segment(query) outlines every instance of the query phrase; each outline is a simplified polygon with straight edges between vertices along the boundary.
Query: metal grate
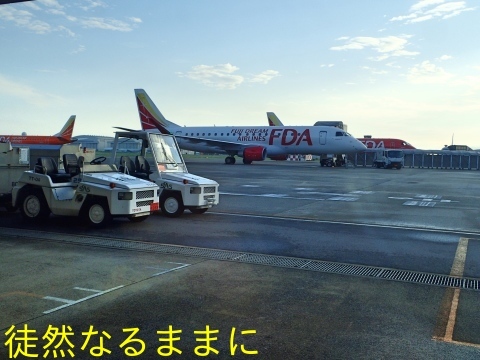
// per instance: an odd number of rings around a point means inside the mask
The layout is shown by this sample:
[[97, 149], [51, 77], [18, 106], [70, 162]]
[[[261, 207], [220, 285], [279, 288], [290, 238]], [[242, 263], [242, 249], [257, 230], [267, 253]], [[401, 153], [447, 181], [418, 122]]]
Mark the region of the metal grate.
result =
[[0, 236], [7, 236], [31, 238], [39, 240], [54, 241], [119, 249], [181, 255], [186, 256], [199, 257], [216, 260], [223, 260], [244, 263], [255, 264], [336, 274], [358, 276], [370, 278], [406, 282], [427, 285], [474, 290], [480, 290], [480, 279], [462, 278], [453, 276], [377, 267], [298, 258], [222, 250], [144, 242], [120, 239], [57, 233], [28, 230], [23, 230], [0, 227]]
[[143, 191], [137, 191], [136, 194], [136, 198], [137, 200], [141, 199], [150, 198], [154, 197], [154, 190], [145, 190]]
[[205, 187], [204, 186], [203, 191], [205, 194], [214, 193], [216, 192], [216, 188], [214, 187]]
[[148, 206], [153, 203], [153, 200], [146, 200], [144, 201], [137, 201], [136, 204], [137, 207]]

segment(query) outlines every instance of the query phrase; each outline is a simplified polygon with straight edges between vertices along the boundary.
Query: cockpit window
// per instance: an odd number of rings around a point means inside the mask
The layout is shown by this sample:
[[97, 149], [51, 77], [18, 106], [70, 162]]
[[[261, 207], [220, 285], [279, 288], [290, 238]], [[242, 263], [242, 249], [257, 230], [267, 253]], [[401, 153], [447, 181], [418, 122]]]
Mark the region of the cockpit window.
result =
[[351, 136], [348, 132], [342, 131], [337, 131], [336, 134], [336, 136]]

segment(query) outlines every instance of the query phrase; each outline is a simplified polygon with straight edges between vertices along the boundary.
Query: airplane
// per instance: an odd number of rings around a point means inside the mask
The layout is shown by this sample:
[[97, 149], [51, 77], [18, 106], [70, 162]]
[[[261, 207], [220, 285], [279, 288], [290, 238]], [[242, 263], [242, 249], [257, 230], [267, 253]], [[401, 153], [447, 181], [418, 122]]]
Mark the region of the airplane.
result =
[[72, 115], [67, 121], [61, 130], [57, 133], [51, 136], [43, 136], [35, 135], [31, 136], [25, 135], [0, 135], [0, 142], [9, 142], [12, 144], [25, 144], [30, 145], [34, 144], [51, 145], [61, 145], [75, 141], [72, 136], [76, 115]]
[[362, 142], [369, 149], [403, 149], [401, 150], [410, 149], [417, 149], [409, 143], [405, 141], [400, 139], [390, 138], [380, 138], [365, 137], [357, 139]]
[[212, 153], [226, 153], [225, 163], [233, 165], [236, 161], [235, 156], [243, 157], [243, 164], [250, 164], [254, 161], [261, 161], [268, 157], [285, 156], [292, 153], [299, 154], [352, 153], [366, 150], [365, 145], [343, 130], [331, 127], [306, 126], [296, 127], [276, 126], [272, 127], [264, 126], [244, 126], [182, 127], [166, 119], [143, 89], [135, 89], [135, 93], [142, 129], [147, 130], [156, 129], [161, 132], [175, 135], [180, 148], [193, 151]]
[[[400, 139], [390, 138], [373, 138], [370, 136], [365, 136], [357, 139], [364, 144], [368, 149], [384, 149], [382, 148], [391, 149], [417, 149], [409, 143], [405, 141]], [[283, 124], [277, 116], [272, 112], [267, 112], [267, 116], [268, 120], [270, 126], [283, 126]], [[329, 123], [328, 127], [329, 126], [335, 126], [329, 124], [341, 123], [339, 122], [317, 122], [314, 126], [318, 126], [323, 123]]]

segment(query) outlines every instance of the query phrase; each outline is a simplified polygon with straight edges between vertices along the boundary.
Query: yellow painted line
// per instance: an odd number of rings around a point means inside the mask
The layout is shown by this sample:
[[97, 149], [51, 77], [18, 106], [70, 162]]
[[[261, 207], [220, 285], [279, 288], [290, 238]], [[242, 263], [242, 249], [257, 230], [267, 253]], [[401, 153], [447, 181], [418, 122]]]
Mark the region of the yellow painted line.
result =
[[452, 341], [448, 342], [450, 343], [458, 345], [468, 346], [476, 348], [479, 348], [480, 350], [480, 344], [477, 344], [464, 342], [452, 340]]
[[[436, 340], [462, 345], [474, 346], [475, 347], [480, 347], [480, 345], [470, 343], [460, 342], [453, 340], [453, 333], [455, 326], [459, 301], [460, 289], [447, 289], [444, 296], [437, 321], [437, 325], [433, 337]], [[451, 269], [450, 276], [463, 277], [469, 239], [461, 237], [459, 240], [453, 264]]]
[[455, 276], [462, 277], [463, 275], [468, 245], [469, 238], [465, 238], [461, 237], [459, 241], [456, 252], [453, 265], [452, 266], [450, 274], [451, 276]]
[[454, 289], [454, 293], [451, 305], [450, 311], [446, 328], [444, 337], [443, 341], [451, 342], [453, 337], [453, 332], [455, 325], [459, 299], [460, 291], [460, 289]]

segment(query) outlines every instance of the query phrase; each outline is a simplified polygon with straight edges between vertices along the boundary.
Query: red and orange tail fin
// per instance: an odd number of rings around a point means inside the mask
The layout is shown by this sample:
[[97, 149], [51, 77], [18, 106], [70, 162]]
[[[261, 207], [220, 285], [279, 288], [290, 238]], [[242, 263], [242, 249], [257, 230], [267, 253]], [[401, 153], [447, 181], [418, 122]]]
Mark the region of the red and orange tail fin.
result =
[[72, 114], [58, 134], [53, 135], [67, 141], [71, 141], [75, 122], [76, 117], [77, 116]]
[[166, 119], [159, 110], [150, 98], [146, 92], [142, 89], [135, 89], [136, 100], [139, 113], [141, 126], [143, 130], [158, 129], [161, 133], [168, 134], [172, 134], [175, 128], [179, 127], [178, 125], [171, 122]]

